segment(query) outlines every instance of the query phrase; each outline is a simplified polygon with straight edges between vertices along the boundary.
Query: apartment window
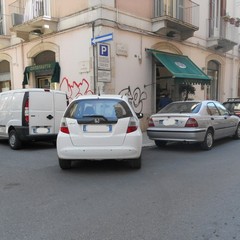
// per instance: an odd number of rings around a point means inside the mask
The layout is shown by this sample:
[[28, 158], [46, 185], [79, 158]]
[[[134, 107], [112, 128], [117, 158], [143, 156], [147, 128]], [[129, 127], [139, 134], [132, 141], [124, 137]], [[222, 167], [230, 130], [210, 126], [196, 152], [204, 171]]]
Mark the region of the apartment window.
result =
[[177, 11], [176, 15], [177, 13], [177, 19], [181, 20], [185, 20], [183, 19], [184, 15], [184, 0], [177, 0], [176, 5], [177, 3], [176, 7]]
[[2, 0], [0, 0], [0, 35], [1, 35], [5, 34], [3, 32], [3, 9]]
[[155, 0], [154, 5], [154, 11], [155, 17], [165, 16], [167, 15], [176, 18], [180, 20], [183, 20], [184, 16], [184, 0]]

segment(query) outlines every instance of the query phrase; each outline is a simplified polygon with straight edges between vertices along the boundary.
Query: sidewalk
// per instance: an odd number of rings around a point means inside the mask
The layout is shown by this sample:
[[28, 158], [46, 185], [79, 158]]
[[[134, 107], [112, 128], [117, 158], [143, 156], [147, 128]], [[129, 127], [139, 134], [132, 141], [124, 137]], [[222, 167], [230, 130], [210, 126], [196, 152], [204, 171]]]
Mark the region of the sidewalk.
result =
[[145, 130], [143, 133], [142, 131], [143, 138], [142, 145], [143, 147], [154, 146], [155, 145], [154, 141], [149, 139], [147, 135], [147, 133]]

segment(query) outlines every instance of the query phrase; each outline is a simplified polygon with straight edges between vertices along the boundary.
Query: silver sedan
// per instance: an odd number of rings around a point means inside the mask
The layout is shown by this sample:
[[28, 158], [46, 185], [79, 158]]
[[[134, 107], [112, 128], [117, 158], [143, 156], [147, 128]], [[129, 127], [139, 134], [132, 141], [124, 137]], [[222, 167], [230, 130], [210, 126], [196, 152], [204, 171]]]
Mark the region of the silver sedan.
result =
[[230, 114], [226, 108], [219, 102], [211, 100], [206, 100], [204, 101], [182, 101], [172, 102], [157, 113], [152, 115], [149, 119], [147, 131], [147, 134], [149, 138], [155, 141], [155, 144], [159, 147], [166, 145], [168, 141], [177, 142], [199, 142], [203, 150], [210, 150], [213, 146], [215, 140], [231, 136], [236, 139], [240, 139], [240, 118]]

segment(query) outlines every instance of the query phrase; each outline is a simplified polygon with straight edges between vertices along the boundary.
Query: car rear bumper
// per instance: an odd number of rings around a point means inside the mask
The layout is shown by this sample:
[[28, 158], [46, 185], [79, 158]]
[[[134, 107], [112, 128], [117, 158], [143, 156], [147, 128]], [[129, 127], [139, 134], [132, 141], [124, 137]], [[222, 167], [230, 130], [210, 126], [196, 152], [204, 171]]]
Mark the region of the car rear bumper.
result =
[[203, 142], [206, 134], [206, 129], [184, 128], [186, 129], [177, 129], [177, 131], [176, 132], [176, 128], [161, 129], [153, 128], [148, 128], [147, 130], [147, 134], [150, 139], [152, 140], [156, 140], [175, 141], [180, 141], [185, 142], [183, 141], [190, 142]]
[[57, 152], [58, 156], [60, 159], [79, 160], [97, 160], [112, 159], [121, 160], [128, 159], [132, 159], [140, 157], [142, 150], [142, 138], [139, 138], [136, 142], [136, 140], [128, 144], [130, 142], [126, 141], [125, 140], [125, 144], [117, 146], [74, 146], [71, 141], [68, 137], [64, 138], [63, 139], [62, 137], [57, 139]]

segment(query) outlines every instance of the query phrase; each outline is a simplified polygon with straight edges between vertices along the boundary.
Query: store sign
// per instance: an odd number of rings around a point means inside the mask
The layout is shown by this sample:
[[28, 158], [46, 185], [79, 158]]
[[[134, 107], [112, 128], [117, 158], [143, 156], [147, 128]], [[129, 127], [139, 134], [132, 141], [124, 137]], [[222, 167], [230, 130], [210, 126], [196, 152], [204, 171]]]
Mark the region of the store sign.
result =
[[27, 67], [27, 72], [39, 72], [47, 70], [53, 70], [55, 67], [56, 63], [49, 63], [47, 64], [35, 65]]

